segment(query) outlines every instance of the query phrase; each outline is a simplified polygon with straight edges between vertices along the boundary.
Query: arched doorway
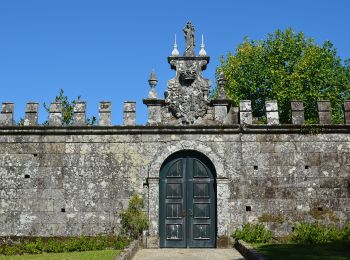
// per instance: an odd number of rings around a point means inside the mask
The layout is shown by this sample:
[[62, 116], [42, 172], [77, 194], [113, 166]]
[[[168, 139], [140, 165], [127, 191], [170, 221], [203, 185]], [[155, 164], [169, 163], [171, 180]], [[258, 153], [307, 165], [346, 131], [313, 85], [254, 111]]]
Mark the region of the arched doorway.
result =
[[181, 151], [175, 153], [166, 159], [162, 166], [160, 171], [159, 204], [159, 225], [160, 247], [215, 247], [216, 243], [216, 175], [215, 168], [211, 161], [203, 154], [195, 151]]

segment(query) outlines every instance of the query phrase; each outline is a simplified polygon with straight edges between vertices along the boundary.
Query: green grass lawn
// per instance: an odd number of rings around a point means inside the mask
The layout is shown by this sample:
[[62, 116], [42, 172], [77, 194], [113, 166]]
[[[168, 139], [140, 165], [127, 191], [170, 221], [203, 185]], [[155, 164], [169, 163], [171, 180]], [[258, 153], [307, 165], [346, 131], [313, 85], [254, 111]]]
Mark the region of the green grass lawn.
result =
[[260, 253], [268, 257], [268, 259], [296, 259], [300, 260], [305, 259], [350, 259], [350, 243], [342, 242], [334, 242], [334, 243], [314, 245], [287, 244], [253, 244], [253, 247]]
[[0, 259], [9, 260], [19, 260], [23, 259], [24, 260], [28, 259], [41, 260], [114, 260], [116, 256], [120, 253], [120, 250], [101, 250], [97, 251], [87, 251], [83, 252], [51, 253], [46, 253], [34, 255], [29, 255], [7, 256], [0, 256]]

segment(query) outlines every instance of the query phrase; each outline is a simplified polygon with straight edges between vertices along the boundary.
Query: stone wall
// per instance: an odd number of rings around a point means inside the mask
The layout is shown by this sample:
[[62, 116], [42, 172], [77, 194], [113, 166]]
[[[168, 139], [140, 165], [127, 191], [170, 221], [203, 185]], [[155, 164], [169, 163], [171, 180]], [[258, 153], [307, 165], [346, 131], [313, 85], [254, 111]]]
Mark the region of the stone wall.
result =
[[143, 194], [146, 202], [146, 209], [151, 224], [149, 234], [156, 238], [158, 233], [158, 185], [159, 169], [166, 158], [174, 152], [182, 150], [196, 150], [206, 155], [216, 167], [217, 179], [217, 210], [218, 236], [227, 235], [245, 222], [258, 221], [268, 223], [278, 234], [291, 230], [291, 222], [303, 220], [310, 221], [317, 219], [342, 225], [350, 219], [350, 141], [350, 126], [333, 126], [233, 125], [231, 126], [186, 126], [180, 127], [130, 126], [120, 127], [0, 127], [0, 221], [0, 236], [17, 235], [59, 236], [92, 235], [103, 233], [117, 233], [119, 226], [119, 213], [128, 205], [128, 200], [133, 193]]

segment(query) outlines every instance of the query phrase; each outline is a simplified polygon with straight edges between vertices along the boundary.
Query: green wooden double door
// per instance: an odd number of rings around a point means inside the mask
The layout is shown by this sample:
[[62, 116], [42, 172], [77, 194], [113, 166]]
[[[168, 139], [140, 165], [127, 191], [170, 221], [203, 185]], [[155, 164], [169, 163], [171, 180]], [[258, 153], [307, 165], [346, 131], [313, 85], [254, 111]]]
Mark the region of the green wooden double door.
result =
[[216, 247], [216, 187], [214, 169], [210, 162], [207, 158], [198, 154], [194, 156], [193, 153], [185, 152], [176, 155], [168, 159], [163, 165], [160, 174], [160, 200], [159, 215], [160, 247]]

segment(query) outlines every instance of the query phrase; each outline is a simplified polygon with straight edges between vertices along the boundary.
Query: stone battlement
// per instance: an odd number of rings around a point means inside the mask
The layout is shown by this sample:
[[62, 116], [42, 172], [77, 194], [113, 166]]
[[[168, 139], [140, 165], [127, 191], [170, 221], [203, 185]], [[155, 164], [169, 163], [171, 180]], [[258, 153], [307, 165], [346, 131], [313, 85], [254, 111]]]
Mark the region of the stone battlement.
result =
[[[198, 125], [237, 125], [235, 124], [249, 125], [253, 125], [252, 106], [250, 100], [241, 100], [239, 107], [233, 107], [228, 99], [212, 99], [209, 104], [209, 110], [213, 111], [207, 116], [207, 120]], [[164, 125], [179, 125], [174, 121], [170, 122], [163, 118], [161, 109], [165, 104], [165, 100], [159, 99], [152, 99], [144, 99], [144, 103], [148, 106], [149, 110], [147, 126], [155, 125], [159, 126]], [[108, 101], [101, 101], [99, 104], [99, 111], [98, 126], [112, 126], [111, 116], [112, 108], [112, 103]], [[39, 126], [38, 121], [38, 108], [39, 104], [36, 102], [27, 102], [23, 126]], [[0, 127], [5, 126], [14, 126], [14, 103], [10, 102], [3, 102], [0, 117]], [[326, 99], [318, 102], [317, 106], [320, 125], [332, 125], [331, 114], [331, 104]], [[83, 126], [87, 125], [86, 116], [86, 102], [78, 100], [75, 104], [73, 114], [73, 126]], [[136, 102], [130, 101], [125, 101], [124, 105], [123, 126], [136, 126]], [[50, 104], [48, 122], [49, 126], [62, 126], [62, 104], [58, 102], [54, 102]], [[265, 106], [267, 125], [279, 125], [278, 103], [275, 100], [265, 102]], [[304, 107], [302, 101], [291, 101], [292, 125], [304, 125]], [[350, 124], [350, 101], [344, 101], [344, 125]]]

